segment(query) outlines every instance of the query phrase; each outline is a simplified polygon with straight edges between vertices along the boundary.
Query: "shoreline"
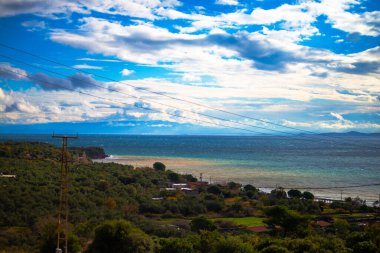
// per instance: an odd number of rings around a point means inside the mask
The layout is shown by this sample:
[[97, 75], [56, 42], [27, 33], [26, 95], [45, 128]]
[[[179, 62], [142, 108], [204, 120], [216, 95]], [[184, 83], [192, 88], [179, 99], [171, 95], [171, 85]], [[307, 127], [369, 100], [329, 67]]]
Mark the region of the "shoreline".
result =
[[[167, 170], [171, 170], [180, 174], [191, 174], [199, 179], [202, 172], [203, 180], [213, 184], [218, 183], [222, 184], [230, 181], [234, 181], [243, 184], [251, 184], [264, 192], [269, 192], [277, 186], [287, 186], [291, 185], [301, 190], [312, 192], [317, 198], [321, 198], [335, 200], [339, 200], [349, 197], [354, 198], [358, 196], [369, 204], [377, 200], [377, 195], [370, 193], [363, 188], [354, 190], [348, 189], [323, 189], [319, 190], [313, 189], [307, 190], [316, 186], [306, 183], [301, 184], [302, 180], [302, 176], [294, 172], [290, 172], [283, 174], [258, 168], [247, 169], [241, 168], [223, 167], [223, 160], [210, 160], [202, 158], [171, 157], [130, 155], [111, 155], [104, 159], [94, 159], [93, 162], [108, 163], [112, 162], [127, 165], [131, 165], [135, 167], [152, 167], [153, 163], [158, 161], [165, 164]], [[289, 188], [283, 188], [287, 191]], [[272, 188], [267, 186], [273, 185]], [[335, 186], [331, 182], [331, 186]]]

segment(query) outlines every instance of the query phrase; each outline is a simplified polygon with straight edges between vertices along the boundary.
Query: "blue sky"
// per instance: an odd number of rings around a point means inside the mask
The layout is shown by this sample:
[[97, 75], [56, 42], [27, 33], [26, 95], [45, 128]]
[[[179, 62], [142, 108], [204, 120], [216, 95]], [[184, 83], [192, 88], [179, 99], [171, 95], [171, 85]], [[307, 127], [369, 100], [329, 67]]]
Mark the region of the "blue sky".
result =
[[[303, 0], [291, 1], [269, 0], [244, 1], [236, 0], [190, 1], [168, 0], [111, 0], [46, 1], [42, 0], [0, 1], [0, 131], [11, 133], [42, 133], [61, 132], [146, 134], [252, 134], [256, 132], [276, 134], [280, 131], [300, 133], [293, 128], [319, 132], [345, 132], [349, 131], [380, 132], [380, 3], [376, 0]], [[58, 62], [53, 63], [11, 49], [7, 45]], [[171, 97], [195, 102], [188, 103]], [[226, 113], [219, 110], [231, 112], [236, 115]]]

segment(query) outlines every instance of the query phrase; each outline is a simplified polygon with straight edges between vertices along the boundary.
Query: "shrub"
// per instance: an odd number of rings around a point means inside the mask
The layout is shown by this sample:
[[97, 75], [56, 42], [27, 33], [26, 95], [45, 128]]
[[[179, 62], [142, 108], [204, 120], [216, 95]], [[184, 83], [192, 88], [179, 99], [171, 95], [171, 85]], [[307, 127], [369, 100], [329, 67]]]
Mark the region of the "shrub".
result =
[[165, 171], [166, 167], [166, 165], [161, 162], [156, 162], [153, 164], [153, 168], [158, 171]]

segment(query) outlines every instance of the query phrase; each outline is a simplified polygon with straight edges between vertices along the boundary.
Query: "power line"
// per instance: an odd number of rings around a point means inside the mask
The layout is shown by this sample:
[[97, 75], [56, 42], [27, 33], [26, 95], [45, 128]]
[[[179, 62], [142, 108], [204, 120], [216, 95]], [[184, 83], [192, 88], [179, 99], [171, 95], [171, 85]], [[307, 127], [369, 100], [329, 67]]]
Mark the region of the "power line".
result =
[[[234, 129], [241, 130], [257, 134], [269, 135], [270, 134], [250, 130], [248, 129], [237, 127], [222, 124], [210, 121], [207, 121], [190, 117], [188, 117], [181, 115], [165, 112], [167, 114], [175, 117], [193, 120], [200, 122], [201, 122], [218, 126], [222, 126], [222, 127]], [[77, 90], [62, 86], [63, 85], [55, 85], [65, 89], [68, 90], [96, 98], [106, 100], [113, 102], [129, 105], [128, 103], [117, 101], [116, 100], [103, 97]], [[134, 104], [133, 106], [137, 108], [139, 108], [150, 111], [157, 112], [161, 113], [161, 111], [146, 107], [140, 106], [138, 106]], [[3, 70], [9, 73], [12, 73], [20, 76], [29, 77], [29, 75], [22, 74], [15, 71], [9, 70]], [[41, 80], [39, 81], [46, 84], [48, 83]]]
[[75, 70], [83, 73], [88, 74], [107, 80], [114, 82], [121, 83], [134, 88], [135, 89], [142, 90], [154, 94], [167, 97], [175, 100], [192, 104], [199, 106], [216, 111], [217, 111], [244, 118], [245, 119], [249, 119], [263, 123], [285, 128], [299, 131], [310, 134], [314, 134], [318, 135], [319, 133], [312, 131], [302, 129], [284, 125], [265, 120], [252, 117], [232, 112], [222, 109], [213, 107], [203, 104], [185, 99], [179, 98], [159, 92], [148, 89], [143, 87], [139, 87], [135, 85], [122, 81], [117, 80], [97, 74], [95, 74], [85, 70], [76, 68], [66, 64], [40, 56], [28, 51], [10, 46], [0, 42], [0, 46], [6, 48], [26, 54], [45, 61], [66, 67], [67, 68]]
[[[111, 88], [107, 87], [91, 82], [73, 76], [71, 78], [83, 83], [110, 91], [122, 94], [128, 97], [134, 98], [139, 100], [142, 102], [148, 102], [152, 104], [157, 104], [165, 106], [170, 108], [177, 109], [185, 111], [202, 116], [218, 120], [255, 128], [262, 129], [268, 131], [277, 132], [283, 134], [291, 135], [293, 139], [311, 140], [315, 140], [316, 137], [322, 140], [327, 140], [331, 141], [332, 139], [323, 136], [312, 136], [296, 135], [292, 133], [279, 130], [262, 127], [246, 123], [223, 118], [199, 112], [194, 112], [190, 110], [177, 107], [160, 102], [154, 101], [147, 99], [141, 99], [140, 97], [136, 96]], [[55, 71], [49, 70], [45, 68], [38, 66], [33, 65], [24, 61], [16, 59], [12, 57], [6, 55], [0, 54], [1, 57], [29, 66], [33, 68], [39, 69], [67, 78], [67, 76]], [[221, 124], [216, 124], [220, 126], [242, 130], [257, 134], [272, 136], [275, 135], [262, 132], [248, 130], [248, 129], [237, 127], [233, 127]], [[59, 85], [63, 89], [71, 90], [72, 91], [102, 99], [113, 101], [107, 98], [97, 96], [74, 89], [67, 87]], [[171, 114], [167, 112], [166, 113], [172, 116], [196, 120], [199, 122], [204, 122], [215, 125], [215, 121], [212, 123], [208, 121], [200, 120], [189, 117], [181, 116], [177, 114]], [[354, 146], [370, 148], [380, 149], [377, 147], [358, 145], [355, 143], [351, 143], [345, 142], [340, 139], [339, 138], [334, 138], [335, 143], [337, 139], [343, 144], [345, 143]], [[141, 107], [134, 105], [135, 107], [144, 109], [148, 111], [148, 107]], [[155, 111], [153, 109], [149, 108], [149, 110]], [[283, 137], [289, 137], [288, 135]], [[25, 77], [29, 77], [28, 75]]]
[[[139, 87], [135, 85], [122, 81], [117, 80], [97, 74], [91, 73], [91, 72], [76, 68], [66, 64], [40, 56], [28, 51], [10, 46], [0, 42], [0, 46], [8, 49], [26, 54], [39, 59], [62, 66], [83, 73], [91, 75], [107, 80], [114, 82], [120, 83], [134, 88], [135, 90], [148, 92], [154, 94], [167, 97], [175, 100], [192, 104], [205, 108], [225, 113], [232, 115], [241, 117], [245, 119], [250, 119], [255, 121], [289, 129], [299, 131], [310, 134], [317, 135], [316, 137], [320, 139], [331, 140], [341, 140], [341, 138], [334, 136], [320, 136], [320, 133], [312, 131], [284, 125], [265, 120], [260, 119], [236, 113], [225, 110], [224, 109], [214, 108], [210, 106], [196, 102], [185, 99], [179, 98], [159, 92], [148, 89], [143, 87]], [[224, 119], [218, 118], [220, 117], [210, 116], [216, 119], [232, 122], [242, 125], [273, 131], [290, 135], [294, 135], [293, 133], [262, 127], [257, 126], [241, 122], [237, 122], [232, 120]], [[305, 136], [300, 136], [298, 137], [302, 138]], [[201, 115], [200, 112], [196, 114]], [[379, 147], [373, 147], [377, 149]], [[210, 117], [209, 115], [205, 117]], [[121, 91], [114, 91], [117, 92]]]
[[[291, 133], [290, 133], [278, 130], [274, 130], [242, 122], [232, 120], [219, 117], [199, 112], [194, 112], [190, 110], [182, 108], [180, 108], [160, 102], [154, 101], [152, 101], [148, 99], [142, 99], [137, 96], [132, 95], [118, 90], [100, 85], [84, 80], [78, 78], [74, 76], [72, 79], [75, 79], [83, 83], [86, 83], [90, 85], [110, 91], [122, 94], [129, 97], [135, 98], [141, 101], [145, 101], [153, 104], [157, 104], [165, 106], [170, 108], [177, 109], [200, 115], [206, 117], [229, 122], [252, 127], [260, 129], [273, 131], [278, 132], [284, 134], [293, 134]], [[67, 76], [62, 74], [55, 71], [49, 70], [45, 68], [38, 66], [33, 65], [28, 63], [24, 61], [19, 60], [12, 57], [1, 54], [0, 55], [1, 57], [6, 58], [13, 61], [18, 62], [22, 64], [27, 65], [34, 68], [39, 69], [67, 78]], [[266, 133], [262, 133], [260, 134], [264, 134]]]

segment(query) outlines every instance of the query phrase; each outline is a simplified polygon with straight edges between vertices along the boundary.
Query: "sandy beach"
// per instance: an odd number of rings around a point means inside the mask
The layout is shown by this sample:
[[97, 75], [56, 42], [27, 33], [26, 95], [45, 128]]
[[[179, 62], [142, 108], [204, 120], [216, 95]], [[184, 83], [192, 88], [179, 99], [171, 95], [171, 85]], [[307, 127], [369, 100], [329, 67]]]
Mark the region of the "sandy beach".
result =
[[[165, 164], [167, 169], [172, 170], [181, 174], [191, 174], [199, 179], [201, 172], [204, 181], [215, 183], [225, 183], [231, 181], [238, 182], [244, 184], [251, 184], [259, 188], [263, 191], [269, 192], [277, 186], [286, 186], [291, 185], [297, 187], [305, 186], [312, 187], [314, 182], [318, 184], [321, 182], [310, 181], [313, 177], [309, 175], [294, 171], [279, 171], [260, 168], [253, 168], [249, 169], [236, 167], [222, 160], [201, 159], [195, 158], [171, 157], [149, 156], [113, 155], [105, 159], [96, 159], [95, 162], [101, 162], [108, 163], [112, 162], [127, 165], [131, 165], [135, 167], [152, 167], [153, 163], [159, 161]], [[359, 188], [357, 189], [343, 190], [342, 197], [354, 197], [359, 196], [371, 202], [376, 199], [376, 195], [368, 194], [367, 189]], [[340, 190], [311, 190], [316, 196], [334, 199], [340, 199], [341, 195]], [[306, 190], [308, 188], [298, 188]]]

